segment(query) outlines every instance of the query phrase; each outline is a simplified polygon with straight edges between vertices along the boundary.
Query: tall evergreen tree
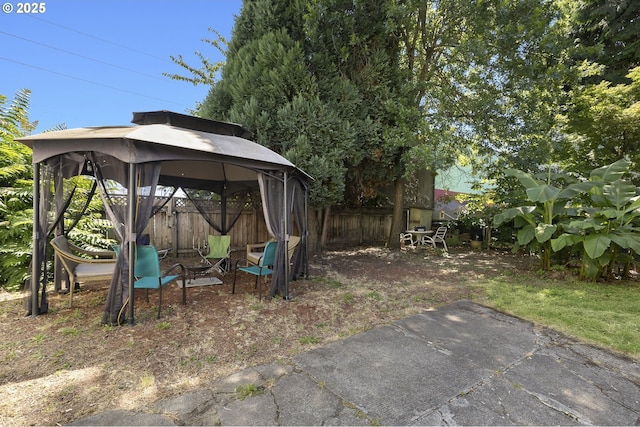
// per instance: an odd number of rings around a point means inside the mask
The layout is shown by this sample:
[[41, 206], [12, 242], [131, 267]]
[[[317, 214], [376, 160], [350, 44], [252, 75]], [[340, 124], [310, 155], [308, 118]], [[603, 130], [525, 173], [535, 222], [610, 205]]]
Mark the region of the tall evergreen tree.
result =
[[627, 84], [631, 82], [626, 76], [632, 68], [640, 66], [640, 2], [632, 0], [581, 0], [576, 3], [572, 20], [572, 35], [581, 49], [577, 59], [585, 59], [603, 65], [604, 69], [600, 75], [592, 75], [586, 80], [590, 83], [597, 83], [601, 80], [605, 80], [615, 84]]
[[[253, 133], [255, 141], [283, 155], [314, 177], [310, 192], [310, 204], [317, 208], [324, 208], [343, 201], [344, 187], [347, 160], [356, 149], [354, 132], [347, 117], [340, 116], [324, 98], [315, 74], [309, 67], [304, 42], [304, 19], [307, 1], [252, 0], [245, 2], [235, 24], [221, 80], [213, 85], [199, 112], [203, 117], [226, 120], [241, 123]], [[319, 235], [320, 218], [313, 210], [311, 225], [313, 235]]]

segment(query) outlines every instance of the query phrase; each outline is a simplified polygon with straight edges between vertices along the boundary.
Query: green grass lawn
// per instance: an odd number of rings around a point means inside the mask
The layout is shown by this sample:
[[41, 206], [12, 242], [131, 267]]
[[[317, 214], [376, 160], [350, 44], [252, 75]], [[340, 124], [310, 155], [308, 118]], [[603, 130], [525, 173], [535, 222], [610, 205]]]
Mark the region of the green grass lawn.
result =
[[625, 353], [634, 357], [640, 357], [640, 283], [630, 282], [591, 283], [574, 280], [559, 280], [526, 275], [504, 276], [487, 282], [486, 291], [489, 305], [499, 310], [555, 329], [584, 341]]

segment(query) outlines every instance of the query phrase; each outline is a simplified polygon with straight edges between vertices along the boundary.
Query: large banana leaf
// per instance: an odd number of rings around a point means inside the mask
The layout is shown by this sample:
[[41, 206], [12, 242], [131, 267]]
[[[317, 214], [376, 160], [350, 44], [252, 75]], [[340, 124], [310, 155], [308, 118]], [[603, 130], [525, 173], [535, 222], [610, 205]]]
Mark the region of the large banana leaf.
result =
[[512, 176], [516, 177], [525, 188], [526, 189], [536, 187], [544, 183], [542, 181], [538, 180], [529, 174], [523, 171], [516, 169], [505, 169], [505, 176]]
[[560, 191], [559, 189], [550, 185], [546, 184], [542, 184], [537, 187], [527, 189], [526, 193], [529, 199], [534, 202], [538, 202], [542, 203], [556, 200]]
[[535, 229], [532, 225], [528, 224], [522, 228], [518, 231], [517, 236], [518, 243], [522, 246], [526, 245], [527, 244], [533, 240], [535, 236]]
[[557, 229], [556, 225], [541, 223], [535, 228], [535, 236], [538, 242], [543, 243], [551, 238]]
[[591, 234], [584, 237], [583, 245], [585, 252], [589, 257], [593, 259], [597, 259], [603, 255], [610, 245], [611, 241], [611, 238], [604, 234], [597, 233], [599, 234]]
[[627, 214], [636, 211], [635, 213], [640, 213], [640, 196], [636, 196], [631, 199], [631, 204], [625, 208], [624, 213]]
[[616, 219], [624, 215], [624, 212], [622, 211], [611, 208], [612, 209], [602, 209], [595, 212], [594, 211], [594, 216], [605, 217], [603, 218], [612, 219]]
[[589, 192], [593, 188], [597, 186], [601, 186], [602, 183], [590, 181], [583, 182], [572, 184], [561, 190], [557, 197], [560, 199], [570, 199], [574, 197], [579, 194]]
[[617, 208], [616, 209], [620, 210], [636, 196], [636, 188], [634, 184], [621, 180], [617, 180], [610, 184], [603, 187], [603, 194], [609, 203]]
[[611, 240], [622, 248], [625, 249], [629, 249], [633, 250], [636, 254], [640, 254], [640, 234], [632, 232], [628, 233], [620, 234], [610, 234]]
[[599, 231], [607, 228], [607, 224], [603, 224], [597, 221], [593, 218], [589, 218], [582, 220], [573, 220], [568, 223], [569, 228], [591, 232], [594, 231]]
[[510, 221], [517, 217], [526, 217], [536, 210], [536, 206], [521, 206], [523, 207], [511, 208], [507, 209], [498, 214], [494, 216], [494, 226], [498, 226], [506, 222]]
[[516, 177], [525, 188], [527, 195], [530, 201], [543, 203], [545, 202], [555, 200], [560, 190], [557, 188], [547, 184], [544, 182], [536, 179], [528, 173], [514, 169], [507, 169], [506, 175]]
[[584, 237], [580, 235], [564, 233], [557, 237], [558, 238], [551, 239], [551, 246], [553, 251], [557, 252], [563, 249], [567, 246], [572, 246], [583, 241]]
[[625, 159], [621, 159], [609, 165], [598, 168], [593, 170], [590, 174], [591, 180], [600, 180], [611, 183], [612, 182], [621, 179], [624, 174], [628, 172], [631, 162]]

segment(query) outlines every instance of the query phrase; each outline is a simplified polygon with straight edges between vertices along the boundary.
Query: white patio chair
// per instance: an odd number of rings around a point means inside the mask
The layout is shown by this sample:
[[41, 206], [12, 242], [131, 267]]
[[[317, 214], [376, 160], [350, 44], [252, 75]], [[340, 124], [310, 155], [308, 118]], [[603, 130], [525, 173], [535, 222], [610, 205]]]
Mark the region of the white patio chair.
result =
[[413, 239], [413, 235], [410, 233], [400, 233], [400, 240], [401, 244], [404, 244], [406, 248], [407, 246], [413, 248], [415, 247], [415, 243]]
[[436, 231], [433, 236], [426, 235], [422, 237], [422, 244], [429, 244], [436, 248], [436, 243], [442, 243], [446, 252], [448, 252], [448, 248], [445, 241], [445, 236], [448, 229], [447, 227], [439, 227]]

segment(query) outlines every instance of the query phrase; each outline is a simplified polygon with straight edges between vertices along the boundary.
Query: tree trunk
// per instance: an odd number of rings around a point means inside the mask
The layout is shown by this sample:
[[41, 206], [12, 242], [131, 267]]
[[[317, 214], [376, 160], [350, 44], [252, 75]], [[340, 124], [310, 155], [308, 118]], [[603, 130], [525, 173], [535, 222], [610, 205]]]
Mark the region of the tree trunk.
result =
[[394, 202], [392, 222], [389, 236], [387, 240], [387, 246], [393, 250], [400, 248], [399, 234], [405, 229], [404, 222], [405, 219], [404, 214], [404, 191], [405, 183], [403, 178], [397, 178], [394, 182]]

